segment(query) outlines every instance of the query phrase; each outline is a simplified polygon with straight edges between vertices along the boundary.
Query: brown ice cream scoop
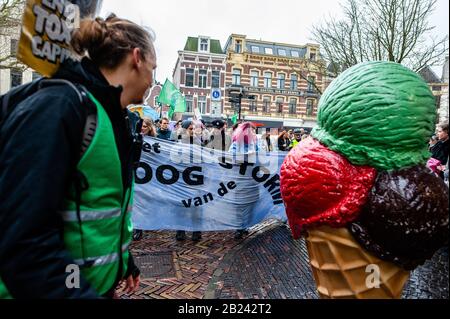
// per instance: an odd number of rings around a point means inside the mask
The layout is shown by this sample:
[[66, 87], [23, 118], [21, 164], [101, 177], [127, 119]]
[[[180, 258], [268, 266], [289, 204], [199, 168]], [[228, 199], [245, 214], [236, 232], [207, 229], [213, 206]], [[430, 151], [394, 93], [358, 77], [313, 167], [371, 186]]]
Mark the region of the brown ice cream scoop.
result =
[[349, 225], [349, 230], [360, 245], [381, 259], [391, 261], [408, 270], [412, 270], [432, 257], [435, 252], [444, 245], [448, 243], [449, 221], [449, 196], [448, 188], [441, 179], [437, 177], [425, 166], [416, 166], [400, 170], [379, 172], [374, 186], [371, 190], [368, 199], [356, 221]]

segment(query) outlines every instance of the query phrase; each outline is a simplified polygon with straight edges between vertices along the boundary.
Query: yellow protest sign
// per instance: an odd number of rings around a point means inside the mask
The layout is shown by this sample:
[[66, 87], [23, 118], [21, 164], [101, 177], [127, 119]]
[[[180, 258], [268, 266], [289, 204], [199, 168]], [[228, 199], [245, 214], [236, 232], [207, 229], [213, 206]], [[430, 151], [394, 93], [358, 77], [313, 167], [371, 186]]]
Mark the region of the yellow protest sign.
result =
[[94, 16], [98, 11], [102, 1], [94, 0], [73, 1], [61, 0], [27, 0], [23, 17], [22, 27], [17, 55], [17, 58], [23, 63], [45, 76], [50, 76], [55, 73], [61, 63], [70, 58], [74, 58], [70, 50], [71, 31], [79, 26], [80, 19], [87, 16]]

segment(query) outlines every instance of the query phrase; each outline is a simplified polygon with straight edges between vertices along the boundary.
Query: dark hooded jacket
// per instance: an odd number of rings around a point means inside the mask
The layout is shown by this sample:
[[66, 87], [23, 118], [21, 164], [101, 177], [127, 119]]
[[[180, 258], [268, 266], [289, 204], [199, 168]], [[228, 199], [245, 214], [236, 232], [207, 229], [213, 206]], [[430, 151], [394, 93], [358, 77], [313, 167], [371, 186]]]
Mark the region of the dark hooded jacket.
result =
[[[64, 245], [62, 234], [63, 226], [61, 217], [57, 212], [62, 208], [63, 200], [73, 177], [73, 173], [80, 158], [81, 142], [89, 106], [82, 104], [76, 92], [67, 85], [54, 85], [43, 88], [32, 95], [20, 96], [20, 88], [12, 100], [19, 101], [0, 128], [0, 277], [14, 298], [94, 298], [99, 297], [91, 286], [81, 277], [80, 289], [68, 289], [65, 284], [67, 276], [66, 267], [74, 263]], [[54, 77], [81, 84], [91, 92], [104, 107], [112, 123], [121, 163], [124, 189], [128, 187], [132, 181], [133, 170], [132, 165], [134, 153], [130, 126], [127, 116], [127, 111], [122, 109], [120, 103], [121, 87], [110, 86], [100, 71], [89, 59], [85, 58], [80, 62], [70, 62], [63, 66]], [[138, 271], [131, 258], [126, 276], [132, 273], [136, 275]], [[122, 279], [117, 276], [116, 284]], [[112, 291], [106, 295], [112, 296]]]

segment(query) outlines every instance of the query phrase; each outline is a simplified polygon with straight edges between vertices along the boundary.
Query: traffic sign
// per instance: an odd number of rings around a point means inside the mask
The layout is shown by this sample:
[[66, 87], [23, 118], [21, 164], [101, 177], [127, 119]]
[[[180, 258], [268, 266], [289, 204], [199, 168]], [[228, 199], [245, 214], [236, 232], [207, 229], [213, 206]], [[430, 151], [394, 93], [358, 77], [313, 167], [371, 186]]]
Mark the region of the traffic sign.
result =
[[217, 88], [211, 90], [211, 99], [215, 101], [220, 101], [221, 97], [221, 90]]

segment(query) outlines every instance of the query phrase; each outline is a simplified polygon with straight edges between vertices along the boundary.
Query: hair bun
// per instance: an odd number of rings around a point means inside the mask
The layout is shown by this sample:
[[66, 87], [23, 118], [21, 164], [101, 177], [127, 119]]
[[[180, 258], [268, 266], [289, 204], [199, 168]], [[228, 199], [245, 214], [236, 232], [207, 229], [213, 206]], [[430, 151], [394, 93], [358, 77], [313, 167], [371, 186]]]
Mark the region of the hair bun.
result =
[[71, 44], [74, 51], [80, 55], [84, 55], [87, 51], [90, 55], [95, 50], [99, 43], [103, 43], [107, 36], [107, 25], [105, 21], [101, 18], [96, 18], [95, 20], [87, 19], [82, 20], [80, 24], [80, 28], [75, 30], [72, 35]]
[[150, 33], [142, 27], [128, 20], [118, 18], [113, 14], [111, 14], [105, 19], [98, 17], [94, 19], [90, 18], [82, 20], [79, 28], [72, 33], [71, 45], [74, 52], [81, 56], [87, 55], [99, 67], [113, 68], [117, 66], [133, 48], [138, 48], [142, 51], [143, 55], [150, 54], [154, 56], [153, 39]]

